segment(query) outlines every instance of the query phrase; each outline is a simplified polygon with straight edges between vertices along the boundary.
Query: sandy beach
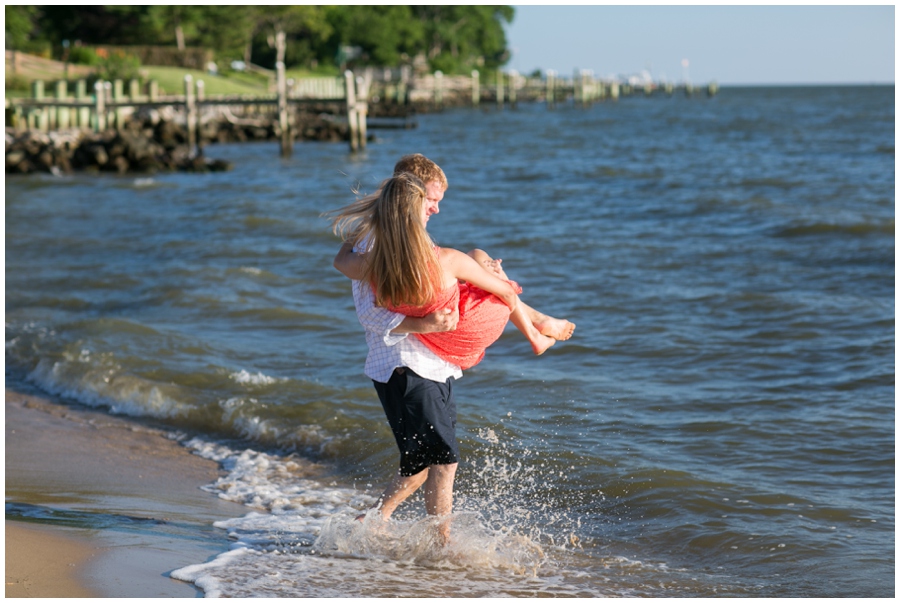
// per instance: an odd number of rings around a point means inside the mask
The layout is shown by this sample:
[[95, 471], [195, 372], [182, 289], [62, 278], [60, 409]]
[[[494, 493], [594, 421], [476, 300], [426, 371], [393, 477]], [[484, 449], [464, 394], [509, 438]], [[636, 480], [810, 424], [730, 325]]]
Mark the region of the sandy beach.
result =
[[223, 501], [199, 488], [220, 476], [217, 464], [194, 455], [167, 436], [163, 429], [35, 395], [6, 390], [5, 410], [6, 442], [6, 597], [112, 597], [116, 596], [193, 597], [200, 593], [191, 585], [167, 577], [172, 570], [208, 559], [228, 549], [226, 534], [210, 526], [215, 520], [243, 515], [246, 508]]

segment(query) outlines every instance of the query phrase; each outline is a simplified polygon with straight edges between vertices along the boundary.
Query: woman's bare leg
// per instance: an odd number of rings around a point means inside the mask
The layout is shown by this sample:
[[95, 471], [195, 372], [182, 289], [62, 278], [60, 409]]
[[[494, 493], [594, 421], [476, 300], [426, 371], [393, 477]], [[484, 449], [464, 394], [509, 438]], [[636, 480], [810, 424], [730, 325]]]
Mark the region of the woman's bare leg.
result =
[[[511, 315], [511, 320], [514, 324], [531, 342], [536, 354], [541, 354], [554, 343], [548, 344], [534, 334], [535, 330], [539, 334], [557, 340], [568, 340], [572, 335], [575, 328], [575, 324], [567, 320], [552, 317], [544, 314], [527, 305], [520, 299], [517, 308]], [[491, 258], [487, 253], [480, 249], [474, 249], [467, 254], [480, 263], [488, 271], [505, 280], [509, 280], [501, 266], [502, 260]]]
[[525, 336], [531, 344], [533, 351], [536, 355], [540, 355], [556, 343], [556, 339], [540, 333], [528, 316], [520, 299], [515, 309], [510, 313], [510, 320]]

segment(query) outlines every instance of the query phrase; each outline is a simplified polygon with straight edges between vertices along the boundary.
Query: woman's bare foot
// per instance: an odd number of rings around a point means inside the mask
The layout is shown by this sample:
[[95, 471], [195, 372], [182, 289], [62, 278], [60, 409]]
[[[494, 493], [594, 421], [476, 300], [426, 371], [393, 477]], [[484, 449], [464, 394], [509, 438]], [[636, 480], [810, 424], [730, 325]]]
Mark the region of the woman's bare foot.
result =
[[533, 323], [535, 327], [541, 334], [552, 338], [556, 340], [564, 341], [569, 339], [572, 335], [576, 325], [568, 320], [555, 318], [545, 315]]
[[542, 354], [556, 343], [556, 339], [546, 335], [538, 334], [535, 338], [530, 340], [533, 350], [535, 355], [540, 355]]

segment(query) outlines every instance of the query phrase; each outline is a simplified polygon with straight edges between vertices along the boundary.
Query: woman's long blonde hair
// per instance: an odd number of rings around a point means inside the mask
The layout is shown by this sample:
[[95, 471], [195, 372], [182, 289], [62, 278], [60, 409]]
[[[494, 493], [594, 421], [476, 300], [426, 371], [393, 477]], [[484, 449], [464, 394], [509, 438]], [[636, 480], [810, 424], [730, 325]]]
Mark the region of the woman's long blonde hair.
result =
[[372, 283], [377, 304], [383, 307], [405, 305], [423, 306], [436, 297], [442, 283], [442, 271], [433, 243], [422, 222], [423, 207], [426, 201], [426, 189], [421, 180], [412, 174], [404, 173], [385, 180], [377, 191], [327, 215], [332, 219], [334, 233], [355, 244], [369, 242], [363, 278]]

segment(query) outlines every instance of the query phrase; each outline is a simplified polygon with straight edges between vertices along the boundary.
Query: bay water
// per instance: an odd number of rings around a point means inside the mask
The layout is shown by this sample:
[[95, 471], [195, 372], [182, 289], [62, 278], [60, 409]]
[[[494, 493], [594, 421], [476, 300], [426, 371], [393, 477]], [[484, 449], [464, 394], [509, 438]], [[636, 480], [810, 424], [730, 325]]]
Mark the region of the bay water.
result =
[[[6, 179], [6, 386], [29, 387], [163, 428], [196, 453], [221, 463], [224, 477], [204, 489], [246, 506], [247, 514], [214, 524], [234, 541], [231, 551], [172, 573], [212, 596], [755, 596], [763, 597], [894, 596], [895, 540], [894, 350], [895, 208], [894, 87], [869, 87], [723, 88], [716, 97], [629, 98], [590, 106], [523, 104], [514, 109], [456, 109], [421, 117], [416, 130], [379, 130], [366, 151], [353, 156], [344, 144], [296, 144], [292, 158], [280, 159], [275, 143], [209, 146], [206, 155], [234, 162], [233, 172], [214, 174], [32, 176]], [[402, 154], [421, 152], [442, 166], [451, 184], [428, 229], [441, 246], [486, 249], [524, 289], [522, 299], [537, 309], [577, 323], [575, 335], [538, 358], [513, 326], [458, 383], [460, 464], [451, 544], [437, 547], [420, 496], [411, 499], [387, 526], [354, 522], [397, 470], [396, 448], [371, 383], [362, 373], [366, 347], [346, 279], [330, 265], [339, 243], [321, 214], [376, 188]]]

